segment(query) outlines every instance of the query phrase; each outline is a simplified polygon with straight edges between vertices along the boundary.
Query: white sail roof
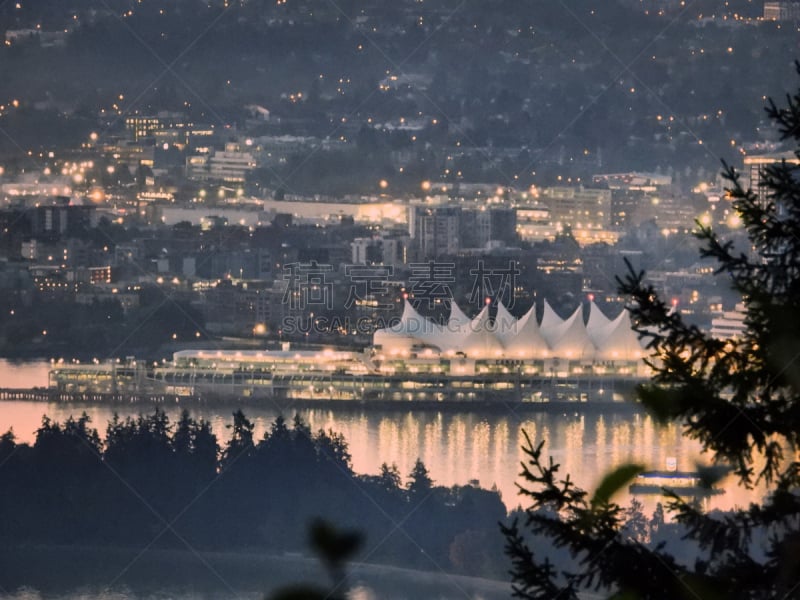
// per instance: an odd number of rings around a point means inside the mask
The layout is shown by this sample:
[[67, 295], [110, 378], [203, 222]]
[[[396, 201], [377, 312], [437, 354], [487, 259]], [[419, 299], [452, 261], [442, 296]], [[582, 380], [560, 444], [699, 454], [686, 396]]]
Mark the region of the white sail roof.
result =
[[470, 323], [470, 319], [460, 308], [455, 301], [456, 300], [451, 300], [450, 305], [450, 313], [448, 321], [448, 325], [466, 325]]
[[441, 328], [431, 321], [418, 313], [406, 298], [400, 320], [390, 327], [378, 330], [374, 333], [373, 343], [380, 346], [390, 353], [407, 352], [415, 345], [426, 344], [435, 345], [435, 342], [441, 338]]
[[516, 334], [504, 344], [506, 351], [506, 356], [513, 358], [543, 358], [549, 355], [549, 348], [547, 343], [541, 333], [536, 317], [536, 305], [534, 303], [526, 314], [519, 319], [516, 324]]
[[595, 358], [606, 361], [632, 361], [641, 359], [644, 353], [637, 334], [632, 330], [629, 311], [624, 310], [613, 321], [607, 318], [594, 303], [590, 304], [589, 323], [584, 324], [582, 307], [578, 307], [568, 319], [561, 319], [546, 301], [541, 325], [537, 323], [535, 304], [519, 320], [515, 319], [502, 303], [498, 303], [495, 319], [491, 320], [488, 304], [471, 321], [455, 302], [451, 302], [450, 317], [446, 326], [442, 326], [420, 315], [406, 299], [400, 320], [394, 326], [375, 331], [373, 342], [389, 355], [405, 355], [426, 345], [445, 353], [461, 352], [474, 359], [487, 359], [503, 357], [519, 359], [558, 358], [570, 360]]
[[392, 328], [383, 328], [375, 331], [373, 335], [373, 345], [381, 347], [386, 353], [395, 354], [406, 353], [410, 351], [415, 342], [413, 337], [391, 329]]
[[544, 304], [543, 314], [540, 326], [540, 330], [542, 334], [548, 341], [550, 344], [550, 332], [556, 330], [564, 321], [552, 308], [545, 299]]
[[637, 333], [632, 329], [629, 310], [623, 309], [619, 316], [597, 332], [595, 345], [597, 349], [597, 358], [604, 360], [639, 360], [643, 355], [642, 346]]
[[595, 352], [595, 348], [587, 332], [583, 319], [583, 307], [579, 306], [573, 314], [559, 325], [549, 330], [545, 334], [550, 350], [554, 356], [575, 359], [582, 359], [591, 358]]
[[443, 351], [451, 351], [455, 352], [462, 351], [461, 347], [469, 334], [470, 328], [470, 319], [460, 308], [453, 298], [450, 302], [450, 314], [447, 323], [443, 329], [442, 334], [443, 338], [440, 347]]
[[494, 327], [495, 335], [504, 347], [517, 335], [519, 330], [518, 325], [519, 323], [516, 318], [512, 316], [501, 301], [498, 301], [497, 309], [494, 321]]
[[590, 301], [589, 318], [586, 327], [589, 334], [595, 342], [594, 333], [608, 325], [611, 321], [600, 309], [594, 301]]
[[409, 351], [416, 341], [410, 330], [419, 328], [415, 325], [421, 317], [411, 305], [409, 301], [405, 298], [404, 303], [403, 311], [398, 322], [389, 327], [377, 330], [373, 336], [373, 344], [381, 347], [386, 351], [393, 354]]
[[422, 317], [413, 307], [407, 298], [405, 297], [403, 311], [401, 316], [399, 322], [392, 326], [390, 329], [397, 332], [407, 332], [411, 329], [417, 328], [419, 322]]
[[468, 333], [462, 342], [461, 349], [467, 356], [476, 358], [494, 356], [502, 356], [503, 352], [503, 346], [495, 335], [495, 329], [489, 318], [489, 306], [488, 303], [468, 325]]

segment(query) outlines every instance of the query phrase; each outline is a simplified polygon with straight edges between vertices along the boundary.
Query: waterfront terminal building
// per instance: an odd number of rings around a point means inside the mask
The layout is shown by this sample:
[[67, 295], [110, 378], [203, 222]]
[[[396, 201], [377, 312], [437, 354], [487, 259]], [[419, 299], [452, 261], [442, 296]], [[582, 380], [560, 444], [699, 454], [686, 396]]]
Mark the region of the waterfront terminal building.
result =
[[592, 302], [586, 320], [582, 306], [563, 320], [545, 300], [542, 321], [537, 320], [535, 304], [518, 320], [500, 302], [492, 319], [487, 305], [471, 319], [452, 301], [448, 321], [439, 324], [419, 314], [406, 299], [401, 318], [391, 326], [374, 332], [372, 345], [361, 351], [335, 349], [293, 350], [285, 343], [282, 350], [185, 350], [174, 353], [171, 363], [147, 365], [131, 360], [121, 364], [55, 365], [50, 374], [50, 386], [67, 393], [142, 393], [211, 398], [238, 397], [307, 401], [314, 400], [456, 402], [618, 401], [649, 373], [641, 340], [633, 330], [627, 309], [611, 320]]

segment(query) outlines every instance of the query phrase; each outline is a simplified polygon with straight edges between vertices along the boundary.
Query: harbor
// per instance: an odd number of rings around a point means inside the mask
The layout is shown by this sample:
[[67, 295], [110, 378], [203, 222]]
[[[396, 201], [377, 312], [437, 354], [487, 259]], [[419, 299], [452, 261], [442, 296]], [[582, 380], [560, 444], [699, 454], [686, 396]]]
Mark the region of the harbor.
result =
[[500, 303], [492, 319], [487, 306], [470, 320], [453, 301], [448, 322], [440, 325], [418, 314], [407, 300], [401, 320], [390, 327], [375, 331], [372, 344], [361, 350], [335, 348], [295, 349], [285, 342], [280, 350], [179, 350], [168, 361], [146, 362], [132, 357], [87, 363], [52, 361], [47, 386], [57, 394], [150, 396], [207, 399], [271, 399], [277, 401], [331, 401], [378, 402], [538, 404], [552, 402], [621, 402], [632, 397], [637, 384], [647, 379], [650, 371], [643, 359], [643, 349], [625, 310], [611, 321], [592, 303], [587, 324], [580, 308], [568, 319], [560, 319], [546, 302], [541, 323], [537, 322], [535, 305], [520, 319], [513, 318]]

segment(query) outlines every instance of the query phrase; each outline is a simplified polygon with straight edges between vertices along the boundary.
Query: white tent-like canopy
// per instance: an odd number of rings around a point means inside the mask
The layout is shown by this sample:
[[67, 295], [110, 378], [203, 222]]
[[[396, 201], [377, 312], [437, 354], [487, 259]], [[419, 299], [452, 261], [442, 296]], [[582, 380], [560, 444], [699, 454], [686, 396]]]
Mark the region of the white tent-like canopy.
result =
[[560, 324], [547, 330], [545, 338], [554, 357], [573, 359], [585, 359], [594, 357], [595, 348], [589, 336], [583, 321], [583, 309], [580, 305], [571, 316]]
[[516, 318], [511, 315], [502, 302], [498, 302], [496, 314], [494, 322], [495, 335], [500, 342], [505, 347], [518, 335], [520, 323]]
[[611, 361], [624, 359], [637, 358], [643, 357], [643, 349], [637, 333], [632, 329], [629, 310], [623, 309], [619, 316], [596, 332], [595, 341], [598, 359]]
[[512, 336], [502, 340], [508, 357], [528, 359], [535, 358], [546, 358], [549, 354], [549, 347], [541, 333], [536, 317], [536, 306], [534, 303], [526, 314], [521, 317], [515, 324], [516, 326]]
[[589, 316], [586, 326], [587, 331], [592, 339], [593, 343], [595, 340], [593, 335], [597, 330], [601, 329], [611, 323], [611, 319], [604, 315], [595, 302], [590, 301]]
[[552, 308], [549, 303], [545, 299], [542, 319], [539, 327], [542, 334], [549, 341], [552, 331], [558, 328], [564, 321]]
[[514, 318], [502, 303], [498, 303], [495, 318], [491, 319], [488, 304], [471, 320], [452, 300], [447, 324], [442, 326], [420, 315], [406, 299], [400, 320], [391, 327], [375, 331], [373, 344], [389, 355], [406, 355], [424, 348], [431, 348], [443, 354], [462, 354], [471, 359], [503, 359], [526, 360], [553, 358], [571, 360], [639, 361], [644, 354], [636, 332], [631, 329], [630, 314], [625, 309], [613, 320], [609, 319], [594, 302], [590, 303], [588, 324], [584, 322], [582, 305], [578, 307], [567, 319], [562, 319], [545, 300], [542, 322], [537, 322], [535, 304], [519, 319]]
[[450, 304], [450, 314], [447, 322], [443, 329], [441, 343], [439, 347], [444, 351], [458, 352], [469, 335], [471, 320], [460, 308], [455, 301], [451, 299]]
[[489, 319], [489, 305], [487, 304], [470, 323], [468, 327], [469, 331], [463, 341], [459, 350], [469, 357], [502, 357], [504, 348], [502, 344], [495, 334], [496, 330], [495, 324]]
[[373, 345], [385, 348], [392, 354], [401, 354], [408, 353], [415, 344], [419, 343], [418, 335], [424, 335], [425, 326], [423, 321], [427, 321], [413, 307], [409, 301], [405, 298], [402, 316], [399, 321], [390, 327], [377, 330], [373, 335]]

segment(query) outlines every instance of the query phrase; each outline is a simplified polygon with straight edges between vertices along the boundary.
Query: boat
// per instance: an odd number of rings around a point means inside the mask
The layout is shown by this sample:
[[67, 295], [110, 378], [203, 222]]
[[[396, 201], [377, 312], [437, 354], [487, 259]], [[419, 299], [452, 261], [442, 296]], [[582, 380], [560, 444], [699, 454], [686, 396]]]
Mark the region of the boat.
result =
[[714, 487], [699, 472], [679, 471], [647, 471], [638, 475], [629, 487], [629, 493], [636, 495], [663, 495], [668, 491], [682, 497], [703, 497], [724, 494], [724, 490]]

